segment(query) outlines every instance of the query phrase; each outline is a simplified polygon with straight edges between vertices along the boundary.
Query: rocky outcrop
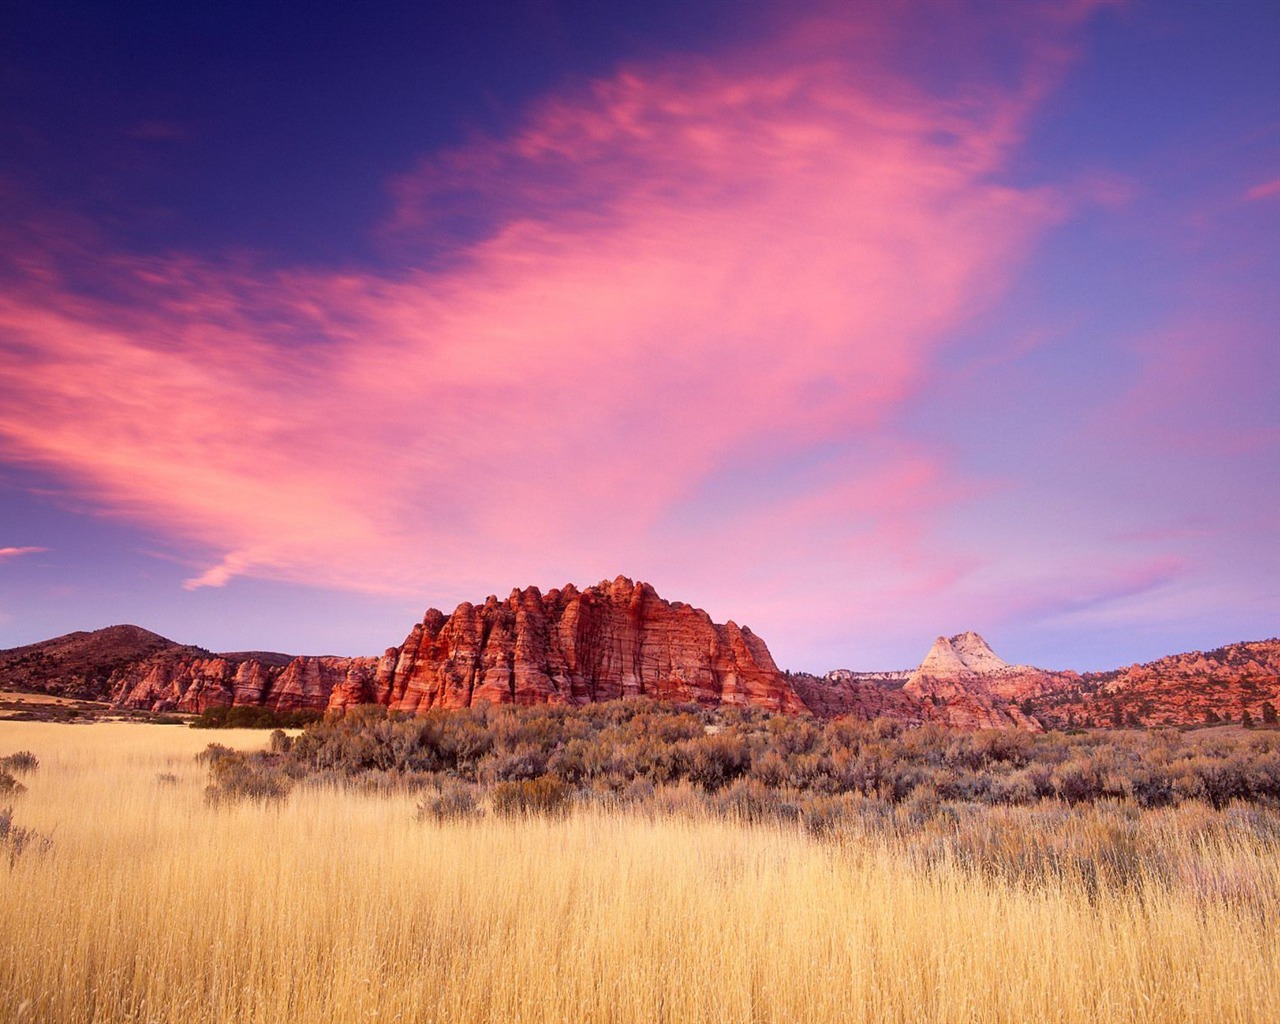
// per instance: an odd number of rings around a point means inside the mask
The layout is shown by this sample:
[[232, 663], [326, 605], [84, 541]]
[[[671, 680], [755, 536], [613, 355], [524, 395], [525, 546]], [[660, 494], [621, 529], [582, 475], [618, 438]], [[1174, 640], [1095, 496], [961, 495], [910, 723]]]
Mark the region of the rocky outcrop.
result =
[[515, 589], [504, 602], [491, 595], [483, 605], [460, 604], [450, 616], [430, 609], [400, 647], [387, 651], [368, 690], [335, 690], [330, 706], [341, 706], [368, 698], [405, 712], [466, 707], [476, 703], [573, 705], [638, 696], [715, 705], [738, 705], [793, 712], [806, 710], [803, 702], [774, 663], [764, 642], [744, 626], [715, 624], [703, 610], [661, 599], [650, 585], [621, 577], [581, 590], [571, 585], [542, 594], [537, 588]]
[[1201, 725], [1217, 722], [1272, 722], [1280, 708], [1280, 638], [1260, 641], [1235, 643], [1206, 652], [1196, 651], [1170, 656], [1108, 672], [1086, 673], [1066, 681], [1062, 686], [1033, 695], [1030, 699], [1037, 717], [1056, 727]]
[[491, 596], [482, 606], [463, 602], [450, 616], [430, 609], [401, 646], [379, 658], [293, 657], [271, 653], [216, 654], [200, 648], [179, 645], [135, 627], [116, 627], [93, 634], [77, 634], [10, 652], [16, 683], [31, 682], [36, 667], [47, 690], [111, 701], [119, 707], [198, 713], [215, 706], [250, 705], [281, 711], [317, 711], [375, 702], [409, 713], [477, 704], [585, 703], [640, 696], [713, 705], [737, 705], [803, 713], [805, 705], [776, 666], [764, 642], [744, 626], [714, 623], [703, 610], [661, 599], [650, 585], [620, 577], [580, 591], [571, 585], [542, 594], [535, 588], [514, 591], [505, 602]]
[[910, 676], [903, 688], [904, 692], [933, 706], [934, 720], [959, 728], [1015, 728], [1041, 731], [1042, 725], [1014, 702], [1054, 685], [1053, 674], [1030, 666], [1011, 665], [999, 657], [978, 633], [966, 632], [949, 637], [938, 637], [919, 666]]
[[836, 670], [822, 677], [779, 671], [763, 641], [744, 626], [714, 623], [704, 611], [660, 598], [650, 585], [619, 577], [582, 590], [570, 585], [542, 594], [536, 587], [512, 591], [507, 599], [459, 605], [450, 616], [430, 609], [402, 643], [379, 658], [297, 657], [269, 652], [213, 653], [128, 625], [72, 634], [0, 653], [0, 687], [111, 702], [120, 707], [194, 713], [225, 705], [263, 706], [279, 711], [320, 711], [376, 702], [409, 714], [481, 703], [578, 705], [630, 696], [749, 707], [830, 717], [891, 718], [912, 725], [932, 722], [967, 729], [1205, 724], [1217, 721], [1272, 722], [1280, 705], [1280, 640], [1274, 639], [1173, 656], [1109, 672], [1080, 674], [1006, 663], [976, 632], [938, 638], [915, 670], [877, 673]]
[[818, 717], [827, 718], [846, 716], [868, 721], [878, 718], [891, 718], [912, 726], [936, 720], [932, 706], [905, 692], [903, 686], [910, 675], [910, 671], [862, 672], [839, 669], [820, 677], [804, 673], [791, 673], [789, 680], [809, 710]]
[[116, 675], [108, 697], [117, 706], [152, 710], [198, 713], [215, 706], [234, 705], [264, 706], [277, 711], [323, 711], [328, 707], [334, 688], [364, 685], [373, 676], [377, 661], [371, 658], [301, 657], [280, 661], [270, 656], [237, 658], [227, 655], [196, 656], [168, 653], [131, 666]]

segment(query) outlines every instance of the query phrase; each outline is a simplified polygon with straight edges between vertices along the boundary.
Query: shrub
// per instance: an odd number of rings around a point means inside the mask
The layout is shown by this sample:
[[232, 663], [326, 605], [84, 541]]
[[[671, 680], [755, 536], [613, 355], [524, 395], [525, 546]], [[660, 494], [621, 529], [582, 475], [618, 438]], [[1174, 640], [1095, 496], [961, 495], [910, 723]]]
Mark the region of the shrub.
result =
[[372, 705], [330, 714], [292, 740], [280, 730], [271, 737], [270, 753], [247, 758], [213, 743], [199, 758], [206, 765], [237, 757], [218, 790], [257, 792], [287, 785], [300, 775], [387, 792], [433, 787], [435, 794], [422, 798], [425, 816], [450, 813], [440, 778], [446, 773], [461, 785], [495, 786], [494, 810], [540, 810], [540, 789], [552, 786], [567, 805], [574, 796], [611, 805], [644, 805], [658, 813], [674, 801], [687, 813], [726, 813], [782, 819], [798, 815], [817, 833], [838, 825], [892, 831], [925, 819], [935, 800], [943, 810], [974, 805], [1029, 809], [1058, 800], [1078, 806], [1108, 801], [1153, 809], [1198, 800], [1223, 808], [1233, 801], [1280, 802], [1280, 735], [1274, 731], [1186, 733], [1161, 728], [1126, 734], [1033, 734], [996, 730], [965, 733], [934, 724], [912, 729], [898, 722], [839, 719], [819, 725], [806, 718], [662, 703], [640, 698], [575, 708], [480, 705], [456, 711], [434, 710], [415, 718]]
[[202, 751], [195, 755], [196, 763], [213, 765], [225, 758], [237, 756], [236, 751], [224, 745], [216, 743], [211, 743]]
[[293, 780], [280, 764], [266, 759], [263, 755], [249, 756], [235, 751], [217, 756], [210, 763], [210, 782], [205, 791], [205, 799], [211, 806], [248, 799], [263, 803], [278, 801], [286, 797], [292, 788]]
[[571, 788], [558, 778], [548, 775], [533, 779], [501, 782], [495, 786], [492, 796], [492, 805], [495, 812], [504, 815], [533, 814], [552, 815], [563, 813], [568, 809], [571, 792]]
[[1037, 789], [1036, 777], [1030, 771], [1021, 771], [992, 780], [989, 796], [992, 803], [1012, 805], [1025, 805], [1033, 803], [1041, 797]]
[[39, 766], [38, 758], [29, 751], [20, 751], [13, 754], [0, 758], [0, 770], [19, 773], [27, 773], [34, 772]]
[[493, 755], [485, 762], [482, 772], [485, 777], [497, 781], [515, 781], [536, 779], [546, 773], [548, 765], [548, 757], [539, 747], [528, 743], [523, 743], [514, 750], [506, 753]]
[[15, 795], [25, 791], [26, 787], [21, 783], [9, 772], [4, 770], [0, 770], [0, 795]]
[[785, 806], [791, 812], [790, 816], [796, 816], [796, 810], [781, 799], [777, 790], [769, 787], [755, 779], [746, 778], [737, 780], [719, 793], [716, 803], [718, 810], [740, 821], [752, 822], [773, 820], [787, 816], [782, 813]]
[[749, 750], [744, 740], [738, 735], [720, 733], [689, 742], [691, 757], [688, 774], [690, 780], [708, 790], [718, 789], [745, 771], [750, 765]]
[[479, 808], [474, 788], [467, 783], [452, 779], [439, 781], [437, 791], [426, 796], [418, 805], [416, 817], [419, 822], [433, 821], [437, 822], [466, 819], [478, 816], [481, 812]]
[[1101, 796], [1103, 791], [1103, 782], [1100, 774], [1088, 758], [1077, 757], [1055, 768], [1052, 774], [1053, 786], [1058, 797], [1068, 803], [1073, 804], [1094, 800]]
[[236, 705], [232, 706], [218, 705], [206, 709], [190, 722], [190, 727], [199, 729], [250, 728], [275, 729], [303, 727], [322, 718], [320, 711], [306, 710], [291, 712], [281, 712], [257, 705]]
[[13, 821], [12, 808], [0, 809], [0, 850], [7, 852], [10, 865], [27, 849], [46, 850], [52, 845], [52, 840], [39, 834], [35, 830], [18, 826]]
[[1131, 778], [1131, 790], [1133, 798], [1143, 807], [1150, 808], [1167, 806], [1175, 803], [1175, 788], [1173, 779], [1165, 769], [1157, 767], [1138, 770]]

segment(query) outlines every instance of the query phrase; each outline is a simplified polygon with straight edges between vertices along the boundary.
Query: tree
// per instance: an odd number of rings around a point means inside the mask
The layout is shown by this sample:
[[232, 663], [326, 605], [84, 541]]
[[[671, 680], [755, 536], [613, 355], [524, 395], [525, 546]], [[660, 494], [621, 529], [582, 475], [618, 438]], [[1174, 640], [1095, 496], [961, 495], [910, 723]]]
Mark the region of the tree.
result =
[[1244, 709], [1241, 716], [1241, 723], [1244, 728], [1249, 729], [1254, 727], [1254, 721], [1248, 710]]
[[1262, 722], [1266, 725], [1274, 726], [1278, 724], [1278, 716], [1276, 707], [1271, 701], [1265, 701], [1261, 706]]

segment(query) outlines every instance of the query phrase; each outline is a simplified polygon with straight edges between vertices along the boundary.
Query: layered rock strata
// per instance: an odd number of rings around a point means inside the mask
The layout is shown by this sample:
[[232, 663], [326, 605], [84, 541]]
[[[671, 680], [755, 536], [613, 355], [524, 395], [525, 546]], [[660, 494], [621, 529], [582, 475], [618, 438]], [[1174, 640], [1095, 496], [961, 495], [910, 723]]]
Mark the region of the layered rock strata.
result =
[[621, 577], [580, 591], [571, 585], [542, 594], [537, 588], [515, 589], [504, 602], [492, 596], [481, 606], [463, 602], [449, 617], [430, 609], [400, 647], [387, 650], [368, 690], [336, 689], [330, 706], [372, 701], [406, 712], [466, 707], [478, 702], [523, 704], [554, 703], [572, 705], [639, 696], [716, 705], [741, 705], [788, 712], [805, 711], [804, 703], [775, 664], [764, 642], [747, 628], [731, 622], [716, 625], [703, 610], [661, 599], [650, 585]]
[[214, 706], [239, 705], [263, 706], [278, 711], [324, 711], [330, 704], [333, 692], [340, 687], [365, 688], [374, 675], [378, 659], [307, 656], [289, 659], [282, 665], [272, 659], [211, 655], [206, 657], [172, 656], [151, 659], [121, 673], [111, 692], [112, 703], [125, 707], [198, 713]]

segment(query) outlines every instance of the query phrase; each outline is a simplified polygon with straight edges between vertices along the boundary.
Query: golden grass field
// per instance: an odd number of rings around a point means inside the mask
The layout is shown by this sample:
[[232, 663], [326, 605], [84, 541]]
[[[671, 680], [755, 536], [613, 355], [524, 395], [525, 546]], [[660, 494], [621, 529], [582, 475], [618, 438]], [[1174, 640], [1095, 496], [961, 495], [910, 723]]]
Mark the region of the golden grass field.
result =
[[415, 821], [416, 798], [301, 786], [279, 805], [205, 806], [205, 771], [192, 759], [210, 740], [247, 749], [264, 745], [264, 732], [209, 732], [125, 723], [78, 725], [0, 721], [0, 755], [30, 749], [42, 762], [12, 802], [15, 822], [52, 837], [52, 847], [0, 859], [0, 1021], [292, 1024], [375, 1022], [927, 1022], [1270, 1021], [1280, 1006], [1280, 858], [1254, 841], [1184, 851], [1193, 877], [1197, 863], [1236, 883], [1215, 888], [1155, 881], [1093, 893], [1067, 879], [1052, 885], [1014, 884], [950, 863], [921, 867], [888, 842], [855, 837], [816, 840], [788, 827], [586, 810], [558, 819], [498, 819], [436, 824]]

